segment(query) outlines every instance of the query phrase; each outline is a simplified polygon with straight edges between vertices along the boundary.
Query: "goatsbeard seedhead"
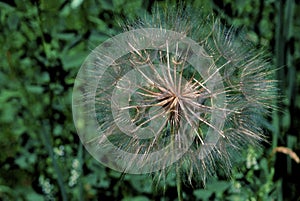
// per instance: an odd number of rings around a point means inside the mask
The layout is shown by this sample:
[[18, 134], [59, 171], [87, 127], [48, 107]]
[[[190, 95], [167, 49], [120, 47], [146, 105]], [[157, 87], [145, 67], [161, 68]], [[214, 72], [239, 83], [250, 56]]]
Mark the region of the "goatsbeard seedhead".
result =
[[218, 20], [211, 16], [205, 17], [197, 16], [188, 11], [180, 10], [158, 11], [151, 17], [126, 26], [125, 32], [111, 38], [98, 46], [88, 57], [83, 64], [76, 78], [73, 95], [73, 116], [78, 133], [83, 144], [93, 157], [104, 165], [118, 171], [126, 173], [139, 174], [155, 172], [165, 173], [176, 164], [182, 174], [184, 172], [190, 182], [196, 177], [205, 180], [206, 176], [214, 174], [217, 167], [221, 167], [226, 173], [230, 172], [232, 160], [243, 149], [247, 146], [259, 147], [259, 142], [265, 139], [261, 124], [262, 120], [272, 108], [272, 103], [276, 96], [276, 82], [272, 79], [273, 71], [264, 56], [264, 52], [255, 49], [243, 40], [237, 37], [234, 31], [222, 27]]

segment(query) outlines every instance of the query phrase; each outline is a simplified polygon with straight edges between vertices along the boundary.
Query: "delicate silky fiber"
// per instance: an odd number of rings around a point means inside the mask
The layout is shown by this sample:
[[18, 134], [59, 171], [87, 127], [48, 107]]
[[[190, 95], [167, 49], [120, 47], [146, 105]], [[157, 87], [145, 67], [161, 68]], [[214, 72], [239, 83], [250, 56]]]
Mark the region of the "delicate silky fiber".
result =
[[160, 178], [175, 168], [179, 180], [183, 179], [191, 183], [195, 180], [204, 182], [208, 176], [215, 174], [217, 168], [223, 170], [226, 174], [230, 173], [233, 159], [245, 148], [249, 146], [260, 147], [260, 142], [265, 139], [261, 122], [269, 113], [274, 108], [273, 103], [277, 92], [276, 81], [272, 79], [274, 71], [268, 62], [264, 51], [255, 49], [232, 29], [223, 27], [216, 17], [196, 15], [194, 11], [181, 8], [161, 10], [157, 9], [152, 16], [125, 25], [125, 32], [111, 38], [98, 46], [88, 57], [83, 64], [76, 78], [73, 95], [73, 114], [76, 127], [81, 140], [92, 156], [104, 165], [120, 172], [138, 174], [157, 172]]

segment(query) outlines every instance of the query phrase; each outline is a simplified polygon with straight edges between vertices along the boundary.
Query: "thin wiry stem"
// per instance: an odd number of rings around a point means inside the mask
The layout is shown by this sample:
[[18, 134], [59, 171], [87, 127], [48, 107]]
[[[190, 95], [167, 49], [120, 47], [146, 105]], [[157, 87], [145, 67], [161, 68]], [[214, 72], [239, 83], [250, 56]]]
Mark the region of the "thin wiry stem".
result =
[[181, 178], [180, 167], [178, 163], [176, 166], [176, 183], [177, 191], [178, 199], [179, 201], [183, 201], [182, 188], [182, 183]]

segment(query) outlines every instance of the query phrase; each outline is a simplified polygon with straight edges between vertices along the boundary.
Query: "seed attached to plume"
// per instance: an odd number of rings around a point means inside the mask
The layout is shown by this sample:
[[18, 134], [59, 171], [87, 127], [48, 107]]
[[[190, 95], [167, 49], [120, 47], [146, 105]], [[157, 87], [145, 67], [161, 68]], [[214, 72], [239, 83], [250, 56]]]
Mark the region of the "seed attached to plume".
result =
[[87, 149], [98, 161], [109, 167], [122, 172], [135, 174], [155, 172], [165, 173], [176, 164], [180, 172], [185, 174], [190, 182], [196, 177], [205, 180], [206, 177], [215, 173], [217, 167], [222, 167], [226, 174], [230, 172], [232, 158], [246, 146], [252, 146], [259, 147], [259, 142], [265, 139], [261, 123], [273, 107], [272, 103], [276, 96], [276, 81], [272, 79], [273, 71], [261, 50], [256, 50], [237, 37], [233, 30], [222, 27], [219, 21], [211, 16], [205, 17], [197, 16], [194, 12], [172, 9], [166, 12], [156, 11], [152, 18], [148, 18], [126, 26], [125, 32], [110, 39], [97, 47], [88, 57], [82, 66], [76, 79], [73, 96], [73, 109], [74, 119], [79, 136]]

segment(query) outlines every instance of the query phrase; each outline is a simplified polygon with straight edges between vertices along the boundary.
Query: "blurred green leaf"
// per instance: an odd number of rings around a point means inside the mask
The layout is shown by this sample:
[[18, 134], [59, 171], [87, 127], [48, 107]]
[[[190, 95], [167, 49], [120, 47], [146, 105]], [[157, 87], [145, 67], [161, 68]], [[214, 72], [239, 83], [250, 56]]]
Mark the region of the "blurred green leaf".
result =
[[209, 200], [209, 197], [212, 196], [213, 192], [209, 190], [199, 189], [193, 191], [193, 195], [195, 196], [197, 200]]
[[144, 196], [138, 196], [134, 197], [127, 197], [121, 200], [124, 201], [150, 201], [150, 199]]

